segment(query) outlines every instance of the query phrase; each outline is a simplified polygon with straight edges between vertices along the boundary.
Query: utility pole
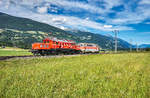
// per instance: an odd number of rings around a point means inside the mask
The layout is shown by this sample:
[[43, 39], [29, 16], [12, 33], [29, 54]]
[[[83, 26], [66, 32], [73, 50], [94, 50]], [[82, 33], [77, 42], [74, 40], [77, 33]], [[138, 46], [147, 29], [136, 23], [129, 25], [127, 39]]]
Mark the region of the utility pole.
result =
[[115, 30], [111, 32], [115, 33], [115, 53], [117, 53], [118, 42], [117, 37], [117, 36], [119, 32], [119, 30]]
[[136, 50], [138, 53], [138, 44], [136, 42]]
[[132, 52], [132, 39], [130, 39], [130, 45], [131, 43], [130, 48], [130, 52]]

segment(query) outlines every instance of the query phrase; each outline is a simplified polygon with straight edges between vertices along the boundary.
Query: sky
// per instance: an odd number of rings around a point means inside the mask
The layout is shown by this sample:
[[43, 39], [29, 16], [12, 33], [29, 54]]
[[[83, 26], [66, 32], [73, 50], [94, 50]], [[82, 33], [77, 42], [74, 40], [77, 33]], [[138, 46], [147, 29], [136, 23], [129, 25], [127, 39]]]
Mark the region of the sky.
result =
[[71, 29], [87, 31], [94, 33], [102, 34], [108, 36], [113, 36], [115, 35], [111, 32], [118, 29], [119, 31], [118, 37], [129, 42], [132, 42], [132, 44], [150, 44], [150, 0], [0, 0], [0, 12], [6, 13], [15, 16], [20, 17], [27, 18], [44, 23], [55, 26], [62, 29], [66, 30], [67, 29]]

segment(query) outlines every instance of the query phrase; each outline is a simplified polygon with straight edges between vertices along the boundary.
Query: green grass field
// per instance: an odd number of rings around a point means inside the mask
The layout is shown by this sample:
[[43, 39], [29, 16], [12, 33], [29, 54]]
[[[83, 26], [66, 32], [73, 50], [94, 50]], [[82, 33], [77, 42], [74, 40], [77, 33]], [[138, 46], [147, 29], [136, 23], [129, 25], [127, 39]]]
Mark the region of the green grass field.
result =
[[72, 57], [50, 58], [45, 58], [13, 59], [5, 61], [0, 61], [0, 98], [21, 98], [19, 97], [27, 98], [31, 98], [33, 97], [38, 98], [48, 98], [52, 97], [57, 98], [61, 97], [70, 98], [68, 97], [75, 98], [81, 97], [88, 98], [102, 97], [111, 98], [109, 97], [118, 98], [150, 98], [150, 53], [128, 53], [124, 54], [111, 54], [99, 55], [77, 56]]
[[30, 52], [27, 51], [29, 50], [26, 50], [18, 48], [7, 47], [5, 48], [1, 48], [0, 51], [0, 56], [19, 56], [28, 55], [32, 55], [32, 53]]

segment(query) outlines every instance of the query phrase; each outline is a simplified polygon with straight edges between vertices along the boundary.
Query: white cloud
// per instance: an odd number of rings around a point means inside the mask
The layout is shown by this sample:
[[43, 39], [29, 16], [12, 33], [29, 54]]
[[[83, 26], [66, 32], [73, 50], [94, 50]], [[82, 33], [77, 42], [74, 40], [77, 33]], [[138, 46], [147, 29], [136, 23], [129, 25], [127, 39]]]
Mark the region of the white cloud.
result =
[[150, 4], [150, 0], [142, 0], [138, 3], [141, 4]]
[[104, 28], [112, 28], [112, 25], [104, 25]]
[[56, 9], [51, 9], [51, 12], [53, 12], [57, 13], [59, 11]]
[[122, 4], [123, 4], [122, 0], [88, 0], [88, 4], [89, 3], [93, 5], [97, 5], [99, 7], [105, 7], [105, 9], [110, 9], [114, 7], [114, 6], [118, 6]]
[[[20, 17], [30, 18], [30, 19], [41, 22], [49, 24], [60, 28], [60, 27], [63, 28], [60, 26], [68, 26], [74, 28], [78, 28], [82, 27], [83, 29], [87, 28], [91, 28], [96, 29], [102, 31], [113, 31], [111, 30], [118, 28], [116, 29], [122, 30], [126, 29], [127, 30], [131, 30], [131, 28], [122, 26], [118, 27], [110, 28], [106, 28], [105, 29], [104, 24], [98, 23], [90, 20], [82, 19], [76, 17], [70, 16], [55, 15], [49, 14], [41, 14], [35, 13], [31, 11], [26, 10], [28, 11], [23, 10], [26, 12], [21, 12], [23, 11], [19, 8], [17, 8], [17, 10], [13, 8], [11, 8], [11, 10], [7, 13], [9, 14], [16, 15]], [[14, 13], [14, 12], [18, 12], [19, 13]], [[13, 13], [11, 12], [14, 11]]]
[[61, 16], [60, 17], [56, 16], [53, 17], [53, 15], [48, 15], [52, 17], [52, 22], [58, 25], [65, 24], [66, 20], [66, 18]]
[[0, 6], [2, 3], [2, 1], [0, 1]]
[[89, 17], [88, 17], [86, 18], [85, 19], [85, 20], [89, 20]]
[[150, 22], [146, 22], [145, 24], [150, 24]]
[[58, 27], [63, 30], [67, 30], [68, 29], [63, 26]]
[[135, 11], [131, 10], [131, 9], [129, 5], [128, 5], [124, 11], [116, 13], [116, 17], [112, 19], [113, 18], [109, 18], [105, 21], [107, 21], [107, 23], [116, 24], [126, 25], [127, 24], [137, 24], [142, 22], [147, 19], [150, 19], [150, 9], [149, 11], [150, 7], [150, 6], [138, 5], [137, 6], [134, 10]]
[[47, 13], [48, 9], [47, 7], [38, 7], [37, 10], [37, 12], [42, 13]]
[[82, 9], [87, 10], [93, 13], [93, 12], [96, 13], [102, 13], [105, 11], [103, 9], [95, 6], [91, 6], [91, 5], [85, 3], [72, 1], [60, 0], [47, 0], [47, 2], [49, 2], [51, 4], [56, 4], [58, 6], [62, 6], [69, 10], [72, 10], [70, 9], [75, 10], [77, 10], [73, 8], [75, 8], [80, 9], [78, 8]]
[[8, 0], [5, 4], [5, 8], [8, 9], [10, 5], [10, 2]]
[[[15, 6], [15, 7], [9, 4], [9, 10], [2, 7], [0, 7], [0, 11], [5, 12], [12, 15], [22, 17], [29, 18], [33, 20], [45, 23], [61, 28], [65, 29], [65, 25], [66, 26], [74, 28], [79, 28], [84, 29], [89, 28], [96, 29], [102, 31], [111, 31], [115, 29], [122, 30], [133, 30], [133, 28], [121, 25], [117, 26], [109, 25], [110, 23], [107, 23], [108, 25], [102, 24], [104, 23], [99, 23], [88, 19], [91, 17], [87, 17], [86, 19], [77, 18], [79, 17], [69, 16], [58, 15], [48, 14], [46, 13], [48, 8], [49, 8], [51, 4], [56, 4], [65, 7], [65, 5], [68, 9], [71, 8], [79, 8], [90, 11], [90, 12], [95, 13], [104, 13], [105, 11], [109, 11], [108, 9], [120, 4], [115, 1], [113, 1], [117, 4], [113, 4], [113, 2], [109, 3], [109, 8], [108, 6], [107, 10], [103, 10], [102, 8], [99, 8], [95, 6], [91, 6], [91, 5], [79, 2], [72, 2], [64, 0], [63, 1], [57, 0], [37, 0], [37, 2], [36, 2], [32, 0], [30, 2], [27, 0], [23, 0], [23, 1]], [[37, 11], [34, 11], [34, 7], [35, 5], [38, 6], [36, 10]], [[46, 4], [40, 3], [44, 1], [46, 2]], [[104, 20], [107, 18], [103, 18]], [[28, 4], [29, 3], [31, 4]], [[41, 5], [42, 4], [44, 5]], [[25, 6], [22, 6], [23, 5]]]
[[76, 17], [64, 16], [53, 15], [50, 17], [55, 17], [54, 20], [52, 19], [54, 23], [58, 23], [59, 22], [60, 23], [59, 26], [62, 22], [62, 25], [67, 25], [77, 28], [81, 27], [88, 28], [92, 28], [97, 29], [103, 31], [111, 31], [115, 29], [122, 30], [133, 30], [133, 28], [124, 26], [114, 26], [114, 27], [111, 25], [106, 25], [92, 21], [91, 20], [81, 19]]
[[107, 9], [113, 8], [114, 6], [118, 6], [122, 4], [123, 4], [122, 0], [105, 0], [106, 3], [105, 6]]
[[[104, 13], [109, 12], [111, 11], [110, 9], [114, 6], [120, 5], [121, 4], [121, 0], [114, 0], [116, 1], [110, 0], [105, 0], [104, 4], [99, 3], [99, 5], [99, 6], [90, 5], [89, 3], [78, 2], [74, 1], [62, 0], [20, 0], [22, 1], [18, 0], [6, 0], [2, 2], [6, 2], [10, 3], [12, 1], [18, 5], [21, 4], [19, 5], [33, 6], [37, 6], [45, 3], [49, 5], [52, 4], [57, 5], [57, 6], [65, 8], [65, 10], [78, 11], [83, 10], [87, 10], [89, 12], [93, 13], [106, 14]], [[42, 8], [38, 10], [40, 10], [40, 12], [43, 12], [43, 9], [45, 12], [46, 8]], [[97, 1], [98, 0], [93, 0], [90, 2], [93, 2], [97, 3], [99, 2], [94, 2]], [[52, 9], [52, 11], [56, 11], [56, 9]], [[100, 7], [102, 6], [105, 6], [105, 8]]]

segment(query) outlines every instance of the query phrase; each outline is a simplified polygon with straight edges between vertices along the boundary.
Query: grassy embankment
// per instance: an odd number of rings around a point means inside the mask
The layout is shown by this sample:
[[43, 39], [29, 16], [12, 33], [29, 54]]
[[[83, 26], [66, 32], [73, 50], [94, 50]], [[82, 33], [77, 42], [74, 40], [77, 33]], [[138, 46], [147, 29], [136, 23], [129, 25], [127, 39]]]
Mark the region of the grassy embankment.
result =
[[123, 97], [128, 98], [146, 98], [150, 97], [150, 53], [129, 53], [125, 54], [110, 54], [100, 55], [78, 56], [73, 57], [51, 58], [43, 58], [21, 59], [13, 59], [5, 61], [0, 61], [0, 98], [8, 97], [6, 98], [15, 97], [13, 98], [22, 97], [37, 97], [41, 98], [41, 97], [45, 98], [54, 97], [54, 98], [61, 97], [75, 97], [73, 98], [82, 97], [88, 98], [99, 97], [110, 97], [119, 98]]
[[18, 48], [8, 47], [4, 48], [0, 48], [0, 56], [19, 56], [28, 55], [32, 55], [32, 53], [28, 52], [29, 50], [22, 49]]

